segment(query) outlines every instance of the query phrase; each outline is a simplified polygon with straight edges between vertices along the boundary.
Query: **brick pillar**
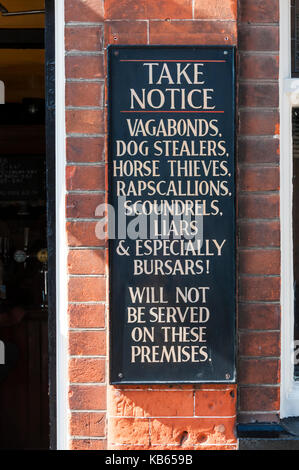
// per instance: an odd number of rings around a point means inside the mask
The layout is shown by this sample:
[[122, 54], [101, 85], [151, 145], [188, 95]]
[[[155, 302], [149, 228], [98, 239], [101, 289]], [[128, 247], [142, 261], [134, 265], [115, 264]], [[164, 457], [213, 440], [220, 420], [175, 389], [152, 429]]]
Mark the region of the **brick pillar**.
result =
[[66, 92], [66, 102], [67, 162], [66, 175], [67, 192], [66, 201], [67, 233], [69, 249], [68, 260], [69, 285], [68, 289], [69, 307], [69, 369], [70, 449], [104, 449], [106, 445], [106, 315], [106, 244], [95, 236], [96, 219], [95, 208], [104, 201], [105, 196], [104, 111], [104, 59], [103, 36], [103, 0], [65, 0]]
[[[122, 386], [108, 388], [108, 448], [116, 449], [236, 449], [237, 443], [235, 432], [236, 408], [236, 387], [232, 385], [220, 385], [209, 384], [205, 385]], [[183, 1], [169, 0], [158, 1], [152, 0], [105, 0], [105, 47], [109, 44], [193, 44], [197, 45], [236, 44], [237, 38], [237, 0], [187, 0]]]
[[279, 87], [278, 79], [279, 67], [279, 0], [241, 0], [239, 16], [239, 121], [238, 155], [239, 183], [238, 191], [239, 213], [239, 361], [238, 379], [240, 387], [239, 394], [239, 422], [276, 422], [279, 418], [280, 345], [280, 240], [279, 209]]

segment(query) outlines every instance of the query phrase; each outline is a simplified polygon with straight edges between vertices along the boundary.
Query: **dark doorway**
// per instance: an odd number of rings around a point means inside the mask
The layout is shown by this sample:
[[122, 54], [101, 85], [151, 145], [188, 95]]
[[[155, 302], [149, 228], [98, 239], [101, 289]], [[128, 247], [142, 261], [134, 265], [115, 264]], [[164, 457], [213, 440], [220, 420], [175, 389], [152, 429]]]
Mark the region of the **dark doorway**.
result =
[[[4, 346], [4, 360], [0, 361], [0, 449], [46, 449], [50, 447], [50, 413], [53, 421], [53, 404], [49, 408], [49, 388], [55, 388], [55, 384], [49, 382], [49, 373], [53, 367], [53, 360], [49, 362], [49, 347], [52, 341], [51, 355], [55, 356], [53, 337], [51, 299], [51, 284], [55, 278], [51, 274], [52, 243], [55, 235], [55, 222], [54, 206], [55, 182], [53, 178], [54, 160], [54, 109], [54, 96], [50, 91], [54, 70], [54, 45], [49, 40], [49, 28], [54, 27], [50, 1], [38, 0], [2, 0], [0, 6], [12, 13], [32, 10], [32, 14], [20, 15], [6, 15], [0, 12], [0, 79], [4, 84], [4, 103], [0, 104], [0, 340]], [[46, 8], [49, 13], [36, 13]], [[52, 332], [48, 337], [49, 326]], [[54, 186], [49, 191], [49, 184]]]

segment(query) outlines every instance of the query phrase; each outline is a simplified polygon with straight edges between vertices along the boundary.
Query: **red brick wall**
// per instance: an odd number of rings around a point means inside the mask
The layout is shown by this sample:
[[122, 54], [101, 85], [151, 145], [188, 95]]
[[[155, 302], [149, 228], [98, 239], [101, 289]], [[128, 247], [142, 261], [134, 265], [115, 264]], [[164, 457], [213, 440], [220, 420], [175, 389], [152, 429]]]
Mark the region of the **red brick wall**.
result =
[[68, 290], [69, 304], [69, 393], [71, 449], [102, 449], [106, 447], [106, 323], [106, 248], [104, 243], [95, 237], [95, 226], [97, 222], [95, 215], [95, 208], [105, 200], [105, 162], [104, 141], [105, 137], [104, 94], [103, 2], [99, 0], [65, 0], [66, 96], [67, 167], [66, 172], [67, 195], [66, 200], [67, 234], [69, 247], [68, 258], [69, 286]]
[[239, 181], [238, 187], [239, 263], [239, 362], [238, 372], [239, 392], [239, 422], [277, 422], [279, 409], [280, 353], [280, 249], [279, 204], [279, 116], [278, 103], [279, 97], [278, 82], [279, 62], [278, 58], [279, 42], [279, 0], [240, 0], [238, 28], [239, 87], [239, 128], [237, 161]]
[[[108, 387], [108, 435], [109, 449], [236, 449], [235, 427], [236, 403], [236, 393], [235, 386], [218, 385], [186, 386], [130, 386]], [[173, 0], [158, 1], [146, 0], [106, 0], [105, 5], [105, 46], [111, 44], [236, 44], [237, 36], [236, 13], [236, 0], [187, 0], [183, 1]]]
[[239, 0], [238, 13], [236, 0], [105, 0], [88, 0], [65, 0], [66, 14], [66, 62], [67, 189], [66, 206], [67, 218], [69, 290], [69, 366], [70, 388], [69, 392], [71, 449], [104, 449], [108, 435], [108, 447], [114, 449], [161, 449], [234, 449], [238, 446], [235, 434], [237, 389], [235, 385], [165, 386], [109, 386], [107, 374], [107, 298], [106, 245], [95, 237], [96, 207], [105, 200], [105, 47], [110, 44], [237, 44], [237, 30], [239, 34], [238, 73], [238, 197], [239, 270], [239, 422], [276, 421], [279, 404], [279, 364], [280, 292], [278, 126], [278, 0]]

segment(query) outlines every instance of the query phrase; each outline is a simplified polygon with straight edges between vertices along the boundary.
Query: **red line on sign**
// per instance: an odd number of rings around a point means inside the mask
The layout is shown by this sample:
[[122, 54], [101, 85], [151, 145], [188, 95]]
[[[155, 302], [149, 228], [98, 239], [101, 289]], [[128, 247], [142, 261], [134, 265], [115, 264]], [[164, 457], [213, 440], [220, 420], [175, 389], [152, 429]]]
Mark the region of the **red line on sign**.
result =
[[120, 62], [211, 62], [224, 63], [227, 61], [225, 60], [202, 60], [196, 59], [198, 60], [189, 59], [191, 60], [185, 59], [182, 60], [180, 59], [137, 59], [120, 59]]
[[181, 110], [121, 110], [120, 113], [223, 113], [225, 112], [221, 110], [205, 111], [201, 111], [185, 110], [187, 111]]

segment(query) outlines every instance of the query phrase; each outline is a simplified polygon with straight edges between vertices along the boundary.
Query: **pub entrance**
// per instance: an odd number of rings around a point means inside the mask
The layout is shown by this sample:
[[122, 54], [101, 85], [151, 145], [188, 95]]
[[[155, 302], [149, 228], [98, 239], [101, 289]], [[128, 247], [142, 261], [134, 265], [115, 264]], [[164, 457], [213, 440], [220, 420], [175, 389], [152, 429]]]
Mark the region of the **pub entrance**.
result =
[[45, 2], [41, 0], [2, 0], [0, 4], [0, 208], [0, 388], [0, 449], [49, 449], [49, 374], [48, 333], [49, 295], [48, 230], [49, 210], [47, 185], [46, 130], [46, 89], [45, 19]]

